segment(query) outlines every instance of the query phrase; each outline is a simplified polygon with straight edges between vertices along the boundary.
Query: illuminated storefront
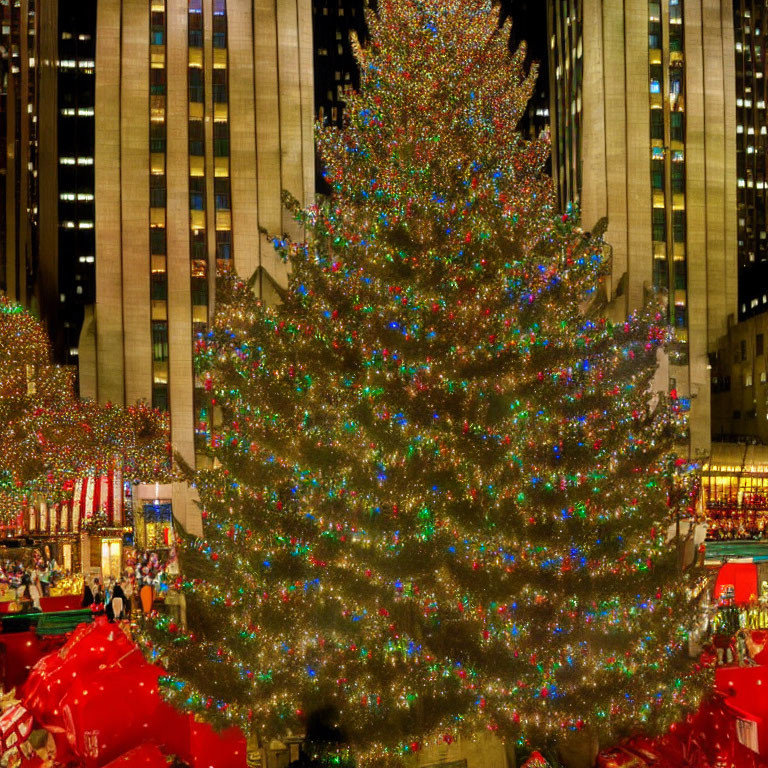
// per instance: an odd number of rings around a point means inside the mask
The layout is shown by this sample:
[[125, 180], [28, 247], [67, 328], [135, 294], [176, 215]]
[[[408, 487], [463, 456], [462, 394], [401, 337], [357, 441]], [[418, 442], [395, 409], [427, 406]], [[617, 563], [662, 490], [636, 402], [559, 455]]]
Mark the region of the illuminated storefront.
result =
[[714, 541], [741, 540], [749, 541], [768, 539], [768, 447], [733, 444], [713, 444], [710, 460], [702, 466], [701, 512], [706, 518], [708, 526], [707, 538]]

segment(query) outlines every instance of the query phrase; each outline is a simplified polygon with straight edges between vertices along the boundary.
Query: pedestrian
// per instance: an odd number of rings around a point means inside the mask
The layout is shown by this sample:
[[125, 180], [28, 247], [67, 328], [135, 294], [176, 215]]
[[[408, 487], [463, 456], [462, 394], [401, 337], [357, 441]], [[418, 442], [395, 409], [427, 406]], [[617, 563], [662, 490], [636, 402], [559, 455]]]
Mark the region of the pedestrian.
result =
[[90, 586], [89, 586], [87, 582], [84, 582], [83, 594], [82, 598], [81, 607], [86, 608], [91, 606], [94, 602], [94, 596]]
[[119, 581], [115, 586], [113, 590], [111, 604], [113, 615], [115, 620], [120, 620], [123, 616], [124, 610], [126, 603], [126, 597], [123, 589]]

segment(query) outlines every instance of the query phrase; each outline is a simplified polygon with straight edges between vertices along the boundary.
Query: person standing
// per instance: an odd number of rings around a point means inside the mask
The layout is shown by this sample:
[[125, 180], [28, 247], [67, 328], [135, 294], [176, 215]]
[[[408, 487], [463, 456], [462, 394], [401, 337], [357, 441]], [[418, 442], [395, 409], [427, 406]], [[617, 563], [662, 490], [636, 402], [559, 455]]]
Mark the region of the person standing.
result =
[[112, 593], [112, 599], [110, 604], [112, 608], [113, 616], [115, 620], [120, 620], [123, 616], [126, 603], [126, 597], [123, 589], [119, 581], [115, 586]]

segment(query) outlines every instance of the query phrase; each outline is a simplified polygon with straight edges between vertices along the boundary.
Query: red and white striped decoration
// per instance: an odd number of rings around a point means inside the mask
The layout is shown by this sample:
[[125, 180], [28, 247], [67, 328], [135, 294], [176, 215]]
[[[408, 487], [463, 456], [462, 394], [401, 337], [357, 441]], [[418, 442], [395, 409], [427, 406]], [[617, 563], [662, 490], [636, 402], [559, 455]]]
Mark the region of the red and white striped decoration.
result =
[[121, 526], [124, 520], [122, 477], [122, 471], [114, 470], [103, 476], [80, 478], [75, 482], [72, 501], [73, 509], [79, 511], [78, 519], [86, 520], [100, 511], [106, 514], [110, 525]]

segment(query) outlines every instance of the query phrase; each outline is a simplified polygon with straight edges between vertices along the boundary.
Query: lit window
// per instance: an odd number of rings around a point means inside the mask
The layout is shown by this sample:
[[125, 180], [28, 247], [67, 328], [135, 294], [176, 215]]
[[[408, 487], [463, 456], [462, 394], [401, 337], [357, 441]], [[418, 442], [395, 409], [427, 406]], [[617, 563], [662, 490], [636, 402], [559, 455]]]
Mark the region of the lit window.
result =
[[78, 225], [80, 230], [81, 229], [93, 229], [94, 225], [93, 221], [80, 221]]
[[70, 356], [77, 356], [79, 355], [79, 351], [77, 347], [73, 347], [69, 349], [69, 352]]
[[94, 256], [92, 255], [87, 255], [85, 256], [80, 256], [78, 260], [81, 263], [94, 263]]
[[81, 68], [92, 68], [95, 66], [95, 62], [92, 60], [80, 60], [77, 65]]
[[93, 158], [91, 157], [78, 157], [77, 159], [77, 163], [78, 165], [89, 166], [93, 165]]
[[60, 193], [60, 200], [67, 201], [73, 201], [77, 198], [76, 197], [75, 193]]
[[73, 157], [60, 157], [59, 161], [61, 165], [75, 165], [77, 160]]
[[76, 114], [76, 110], [73, 108], [61, 108], [60, 112], [62, 116], [73, 116]]
[[78, 108], [77, 113], [78, 116], [94, 116], [94, 107], [86, 107], [84, 108]]
[[77, 196], [77, 200], [80, 201], [93, 201], [95, 196], [91, 193], [78, 193]]

